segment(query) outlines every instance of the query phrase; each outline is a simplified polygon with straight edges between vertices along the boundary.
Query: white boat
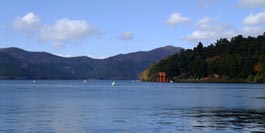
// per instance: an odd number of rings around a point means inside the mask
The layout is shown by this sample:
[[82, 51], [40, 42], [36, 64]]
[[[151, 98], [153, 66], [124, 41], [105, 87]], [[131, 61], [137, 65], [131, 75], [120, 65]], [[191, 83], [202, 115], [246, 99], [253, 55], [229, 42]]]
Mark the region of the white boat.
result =
[[33, 83], [36, 83], [38, 81], [34, 80], [33, 79]]
[[113, 80], [112, 85], [112, 86], [116, 86], [116, 84]]
[[87, 80], [83, 80], [84, 83], [87, 83]]

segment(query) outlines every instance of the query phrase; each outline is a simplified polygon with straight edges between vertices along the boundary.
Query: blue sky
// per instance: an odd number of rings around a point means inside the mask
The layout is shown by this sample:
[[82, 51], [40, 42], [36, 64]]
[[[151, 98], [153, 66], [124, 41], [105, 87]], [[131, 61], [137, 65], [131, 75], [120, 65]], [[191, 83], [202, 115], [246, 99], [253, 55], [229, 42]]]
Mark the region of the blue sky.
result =
[[181, 0], [63, 0], [2, 0], [0, 6], [1, 11], [0, 16], [0, 48], [11, 47], [17, 47], [31, 51], [44, 51], [63, 56], [79, 56], [83, 55], [98, 58], [102, 58], [112, 56], [117, 54], [149, 50], [167, 45], [171, 45], [186, 48], [193, 48], [200, 41], [207, 45], [216, 41], [216, 39], [225, 37], [229, 38], [236, 35], [241, 34], [245, 36], [255, 36], [265, 32], [265, 0], [191, 0], [187, 1]]

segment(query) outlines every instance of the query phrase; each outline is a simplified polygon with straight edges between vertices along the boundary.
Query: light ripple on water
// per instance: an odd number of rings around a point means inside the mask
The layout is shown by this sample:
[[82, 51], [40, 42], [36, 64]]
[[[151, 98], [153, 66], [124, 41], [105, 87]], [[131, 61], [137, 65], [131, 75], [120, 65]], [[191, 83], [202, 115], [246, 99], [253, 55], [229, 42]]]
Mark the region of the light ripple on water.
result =
[[48, 133], [97, 132], [101, 133], [110, 132], [202, 132], [260, 132], [265, 131], [265, 109], [264, 98], [265, 94], [264, 85], [260, 84], [256, 85], [252, 84], [171, 84], [147, 83], [132, 83], [129, 81], [116, 81], [117, 86], [111, 86], [111, 81], [89, 81], [85, 84], [80, 81], [40, 81], [35, 84], [27, 83], [30, 81], [8, 81], [10, 84], [0, 81], [0, 133], [16, 133], [31, 132]]

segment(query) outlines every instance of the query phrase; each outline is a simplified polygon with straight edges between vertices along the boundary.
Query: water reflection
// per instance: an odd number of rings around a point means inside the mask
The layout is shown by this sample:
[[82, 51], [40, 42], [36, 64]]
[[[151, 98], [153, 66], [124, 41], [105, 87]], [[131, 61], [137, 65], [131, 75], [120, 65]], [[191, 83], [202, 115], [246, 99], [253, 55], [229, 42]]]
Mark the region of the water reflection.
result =
[[213, 132], [227, 133], [240, 132], [265, 132], [265, 106], [264, 102], [265, 98], [265, 85], [259, 84], [175, 84], [141, 83], [138, 84], [125, 81], [119, 81], [119, 85], [115, 87], [110, 86], [111, 82], [107, 81], [96, 81], [85, 84], [79, 81], [43, 81], [36, 84], [30, 85], [25, 81], [13, 81], [8, 84], [4, 81], [0, 81], [0, 133], [23, 133], [27, 132], [50, 133], [81, 133], [90, 132], [94, 133], [117, 132], [141, 132], [145, 133], [162, 132], [172, 133], [179, 132], [191, 133], [196, 132], [204, 133]]
[[154, 124], [162, 129], [166, 129], [169, 127], [175, 127], [171, 131], [175, 130], [180, 131], [192, 131], [211, 132], [209, 131], [216, 132], [222, 131], [249, 132], [265, 132], [265, 110], [256, 110], [234, 109], [224, 109], [226, 108], [210, 109], [195, 108], [187, 109], [175, 109], [169, 108], [160, 111], [154, 112], [150, 114], [155, 120]]

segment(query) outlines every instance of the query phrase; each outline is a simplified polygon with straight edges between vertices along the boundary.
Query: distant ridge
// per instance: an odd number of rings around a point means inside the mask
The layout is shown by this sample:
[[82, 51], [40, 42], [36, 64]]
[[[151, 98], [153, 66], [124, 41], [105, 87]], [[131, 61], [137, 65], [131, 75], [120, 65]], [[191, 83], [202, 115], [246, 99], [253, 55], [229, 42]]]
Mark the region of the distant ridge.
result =
[[126, 54], [122, 54], [111, 57], [104, 59], [95, 59], [88, 57], [84, 56], [76, 57], [62, 57], [58, 56], [45, 52], [31, 52], [21, 49], [13, 47], [9, 48], [0, 48], [0, 79], [137, 79], [140, 72], [147, 68], [150, 64], [160, 60], [171, 55], [179, 52], [182, 48], [170, 46], [166, 46], [148, 51], [142, 51]]

